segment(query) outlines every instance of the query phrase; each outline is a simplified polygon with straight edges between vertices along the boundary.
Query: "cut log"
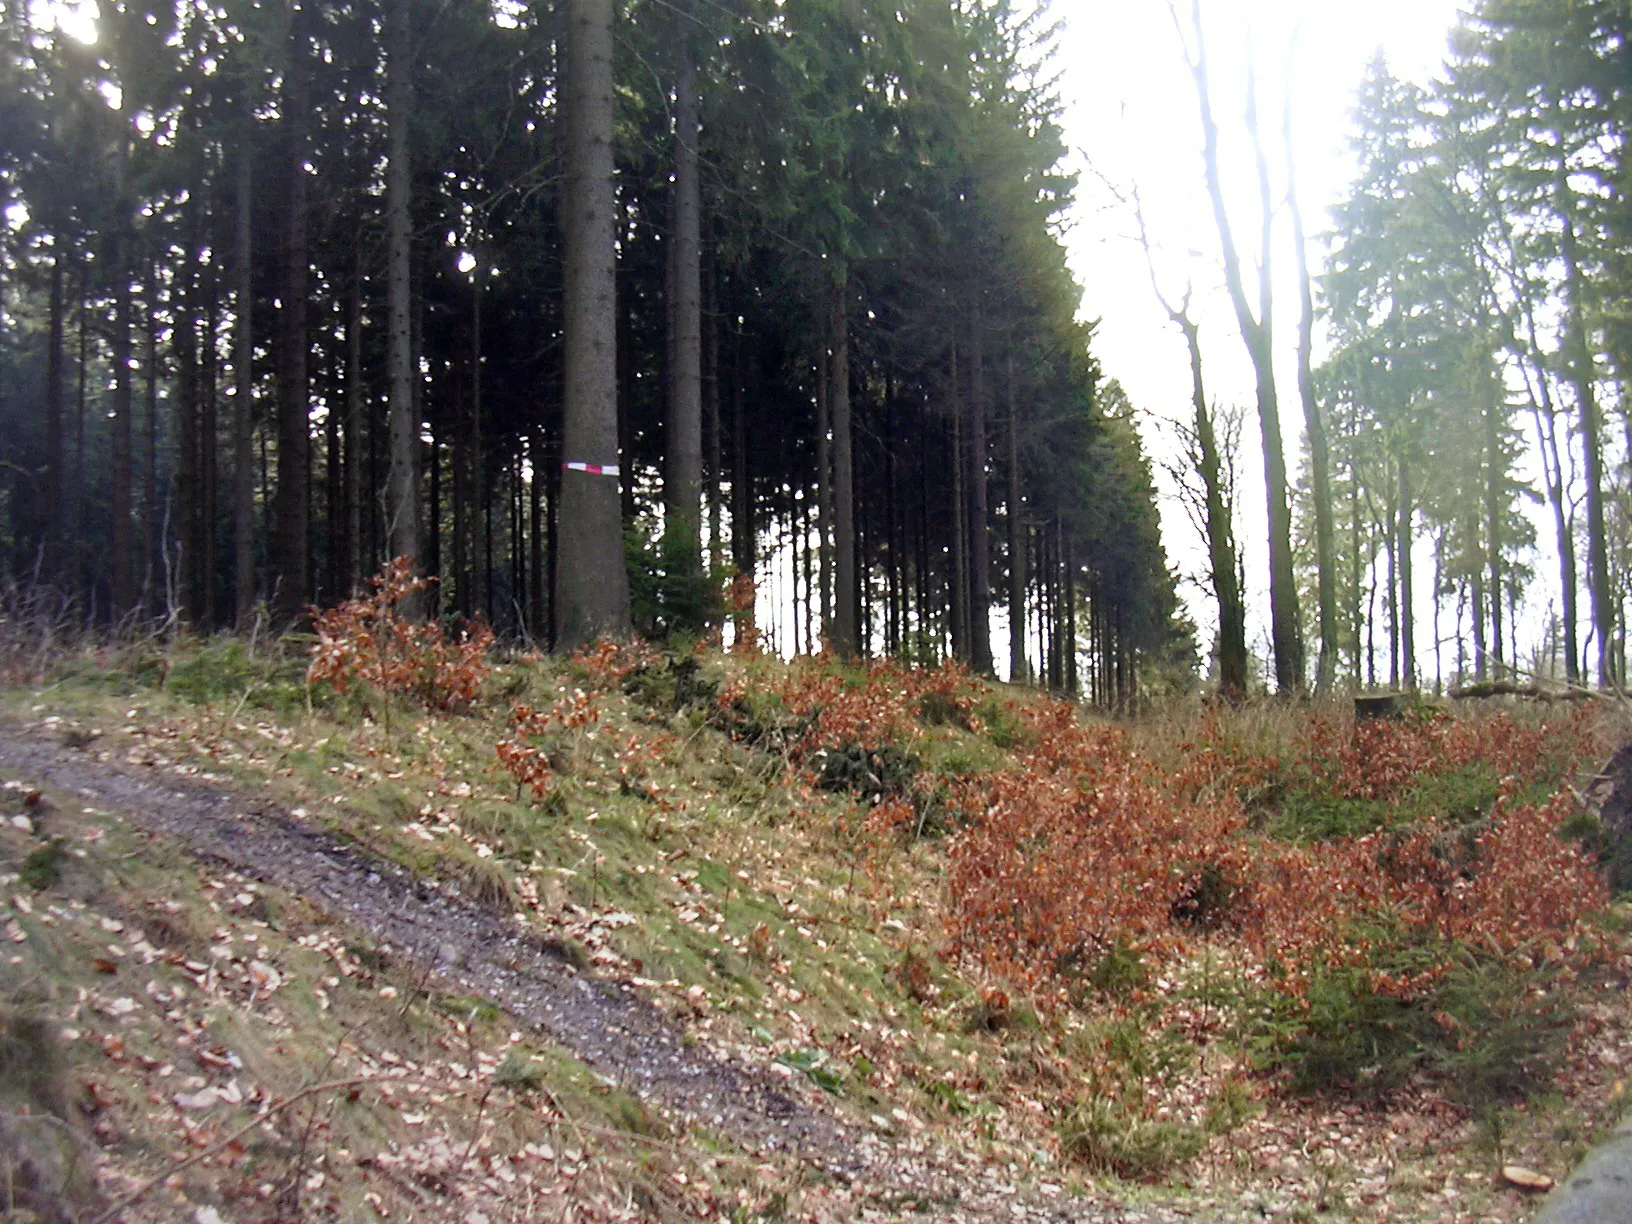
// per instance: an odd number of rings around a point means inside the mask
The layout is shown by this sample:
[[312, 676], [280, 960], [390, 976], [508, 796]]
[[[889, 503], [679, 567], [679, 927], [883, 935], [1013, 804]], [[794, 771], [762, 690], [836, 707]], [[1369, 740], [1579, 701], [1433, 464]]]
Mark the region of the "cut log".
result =
[[1502, 1177], [1510, 1184], [1524, 1190], [1538, 1192], [1550, 1190], [1554, 1184], [1554, 1180], [1548, 1176], [1518, 1165], [1505, 1165], [1502, 1170]]

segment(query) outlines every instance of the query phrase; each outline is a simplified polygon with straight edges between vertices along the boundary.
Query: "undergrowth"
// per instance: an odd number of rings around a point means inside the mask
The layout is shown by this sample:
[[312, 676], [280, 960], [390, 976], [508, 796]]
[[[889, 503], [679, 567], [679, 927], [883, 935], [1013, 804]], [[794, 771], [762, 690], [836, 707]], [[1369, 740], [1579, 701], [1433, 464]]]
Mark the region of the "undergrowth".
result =
[[[496, 659], [483, 629], [457, 640], [401, 614], [418, 581], [398, 564], [362, 599], [320, 616], [309, 660], [288, 646], [254, 650], [231, 638], [190, 645], [120, 674], [118, 724], [131, 691], [154, 694], [147, 751], [203, 753], [213, 769], [278, 782], [330, 827], [527, 924], [580, 966], [637, 981], [694, 1031], [755, 1050], [791, 1082], [891, 1131], [933, 1124], [1013, 1157], [1042, 1149], [1092, 1174], [1159, 1182], [1272, 1103], [1308, 1094], [1372, 1108], [1413, 1090], [1471, 1112], [1505, 1108], [1554, 1083], [1584, 994], [1622, 937], [1594, 920], [1609, 900], [1599, 860], [1623, 851], [1580, 814], [1566, 782], [1600, 750], [1591, 714], [1460, 716], [1430, 709], [1361, 725], [1331, 708], [1286, 713], [1202, 711], [1166, 725], [1093, 723], [1072, 706], [978, 681], [956, 666], [845, 665], [827, 657], [784, 663], [747, 651], [602, 643], [567, 660]], [[49, 839], [17, 867], [31, 888], [53, 887]], [[116, 683], [71, 660], [64, 692], [111, 693]]]

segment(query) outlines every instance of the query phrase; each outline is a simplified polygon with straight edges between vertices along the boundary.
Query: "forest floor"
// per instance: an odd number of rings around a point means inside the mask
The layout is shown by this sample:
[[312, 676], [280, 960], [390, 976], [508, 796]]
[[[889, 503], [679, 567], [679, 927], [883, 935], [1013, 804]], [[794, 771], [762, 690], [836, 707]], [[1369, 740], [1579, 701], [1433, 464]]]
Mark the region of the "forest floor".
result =
[[[725, 659], [515, 659], [484, 678], [480, 700], [458, 714], [435, 714], [377, 691], [308, 688], [301, 645], [255, 651], [224, 641], [85, 650], [0, 699], [0, 956], [0, 1138], [12, 1211], [73, 1220], [929, 1219], [1192, 1220], [1523, 1220], [1539, 1201], [1502, 1172], [1517, 1164], [1559, 1178], [1624, 1112], [1632, 1035], [1626, 907], [1610, 903], [1592, 915], [1593, 963], [1558, 973], [1540, 1042], [1527, 1027], [1492, 1059], [1536, 1068], [1483, 1097], [1456, 1090], [1447, 1067], [1416, 1057], [1385, 1087], [1375, 1066], [1309, 1084], [1270, 1051], [1236, 938], [1223, 929], [1173, 952], [1132, 992], [1107, 979], [1068, 999], [953, 936], [957, 785], [1040, 750], [1015, 731], [1044, 700], [954, 677], [955, 699], [986, 718], [941, 718], [946, 691], [914, 692], [915, 725], [893, 753], [802, 755], [800, 686], [819, 685], [827, 714], [843, 708], [831, 665]], [[1194, 737], [1195, 726], [1143, 723], [1126, 731], [1153, 769]], [[906, 826], [871, 819], [890, 804], [881, 776], [910, 760], [918, 792]], [[844, 674], [844, 692], [898, 691], [901, 674]], [[1257, 712], [1254, 737], [1289, 735], [1286, 712]], [[557, 713], [521, 737], [515, 707]], [[494, 748], [531, 746], [519, 774]], [[1592, 729], [1593, 754], [1615, 730]]]

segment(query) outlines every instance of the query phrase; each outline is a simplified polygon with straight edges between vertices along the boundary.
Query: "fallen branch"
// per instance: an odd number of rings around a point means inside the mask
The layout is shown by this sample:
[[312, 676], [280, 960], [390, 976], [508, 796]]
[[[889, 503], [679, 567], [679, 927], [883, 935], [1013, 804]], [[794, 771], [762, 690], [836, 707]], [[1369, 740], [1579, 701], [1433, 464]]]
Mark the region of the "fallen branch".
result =
[[218, 1154], [274, 1116], [287, 1110], [304, 1099], [323, 1093], [361, 1086], [379, 1081], [378, 1077], [364, 1076], [315, 1084], [296, 1092], [288, 1098], [270, 1105], [249, 1122], [215, 1144], [172, 1166], [142, 1184], [91, 1220], [89, 1224], [111, 1224], [127, 1209], [173, 1176]]
[[1523, 697], [1547, 702], [1596, 700], [1601, 695], [1588, 689], [1578, 687], [1546, 688], [1534, 683], [1522, 685], [1511, 681], [1484, 681], [1451, 689], [1448, 695], [1454, 699], [1476, 699], [1503, 696]]

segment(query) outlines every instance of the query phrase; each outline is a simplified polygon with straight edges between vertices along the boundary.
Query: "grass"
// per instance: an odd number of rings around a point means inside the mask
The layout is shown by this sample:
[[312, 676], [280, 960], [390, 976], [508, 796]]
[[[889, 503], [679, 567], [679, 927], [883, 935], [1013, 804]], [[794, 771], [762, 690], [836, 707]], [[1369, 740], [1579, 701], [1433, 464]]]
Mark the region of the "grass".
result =
[[[50, 818], [70, 847], [56, 880], [11, 898], [8, 908], [22, 938], [8, 942], [13, 1000], [0, 1007], [0, 1113], [58, 1120], [4, 1143], [15, 1207], [29, 1206], [16, 1187], [41, 1185], [54, 1205], [88, 1202], [79, 1186], [93, 1146], [109, 1167], [137, 1179], [253, 1117], [256, 1102], [290, 1098], [314, 1082], [345, 1080], [354, 1086], [278, 1117], [227, 1163], [205, 1163], [178, 1177], [175, 1193], [202, 1206], [272, 1198], [292, 1212], [367, 1213], [371, 1200], [406, 1211], [421, 1203], [417, 1191], [368, 1172], [370, 1160], [400, 1157], [410, 1179], [480, 1177], [493, 1153], [548, 1149], [553, 1171], [571, 1151], [584, 1189], [642, 1194], [663, 1211], [685, 1210], [676, 1171], [708, 1185], [708, 1171], [663, 1145], [679, 1137], [643, 1104], [563, 1053], [520, 1037], [509, 1018], [484, 1001], [443, 994], [339, 929], [299, 898], [179, 859], [107, 816], [53, 795]], [[119, 1216], [131, 1220], [176, 1218], [169, 1191]], [[25, 843], [8, 827], [0, 847], [14, 865]], [[256, 986], [252, 966], [275, 965], [277, 984]], [[189, 1101], [153, 1114], [148, 1102]], [[467, 1150], [474, 1164], [461, 1173], [456, 1156]]]
[[[696, 1040], [785, 1071], [790, 1088], [829, 1103], [863, 1128], [936, 1138], [1035, 1178], [1074, 1167], [1093, 1177], [1231, 1187], [1249, 1182], [1220, 1153], [1269, 1141], [1274, 1127], [1319, 1126], [1288, 1088], [1387, 1098], [1430, 1074], [1458, 1110], [1489, 1098], [1506, 1107], [1546, 1075], [1563, 1023], [1488, 1010], [1491, 998], [1532, 999], [1529, 985], [1467, 977], [1442, 999], [1453, 1028], [1423, 1014], [1401, 1017], [1340, 983], [1311, 1016], [1276, 1014], [1239, 958], [1226, 923], [1192, 925], [1207, 958], [1158, 968], [1120, 944], [1086, 964], [1071, 1008], [1044, 1007], [995, 975], [944, 954], [944, 852], [958, 828], [933, 805], [950, 785], [1009, 765], [1034, 747], [1021, 711], [1036, 695], [982, 689], [971, 712], [930, 702], [911, 747], [834, 754], [839, 764], [807, 776], [785, 769], [787, 750], [806, 725], [774, 691], [781, 664], [708, 655], [657, 662], [612, 685], [582, 663], [516, 660], [501, 665], [471, 713], [434, 716], [370, 695], [305, 690], [301, 653], [218, 639], [120, 661], [70, 660], [46, 688], [3, 695], [14, 719], [58, 718], [62, 735], [96, 736], [107, 752], [196, 769], [262, 791], [339, 836], [453, 887], [475, 904], [522, 917], [538, 937], [597, 970], [633, 981]], [[649, 1161], [769, 1210], [779, 1193], [798, 1199], [787, 1168], [761, 1187], [732, 1164], [710, 1167], [703, 1153], [730, 1146], [716, 1136], [680, 1135], [560, 1053], [509, 1040], [509, 1021], [480, 1000], [426, 993], [291, 898], [262, 890], [253, 915], [204, 872], [159, 853], [104, 817], [51, 829], [64, 843], [0, 831], [19, 893], [138, 916], [151, 943], [184, 962], [208, 957], [217, 929], [253, 934], [284, 975], [275, 1020], [236, 999], [212, 1003], [198, 1017], [214, 1040], [240, 1054], [249, 1076], [287, 1093], [316, 1074], [361, 1024], [345, 1066], [379, 1072], [383, 1054], [442, 1066], [488, 1052], [513, 1143], [572, 1144], [571, 1125], [680, 1145], [693, 1155], [610, 1140], [597, 1160], [663, 1205]], [[1258, 837], [1310, 842], [1372, 829], [1476, 823], [1494, 796], [1494, 770], [1478, 767], [1431, 778], [1386, 804], [1288, 788], [1258, 794]], [[499, 769], [493, 751], [516, 701], [544, 707], [580, 689], [593, 693], [600, 721], [555, 737], [550, 796], [540, 802]], [[107, 996], [87, 921], [52, 929], [19, 912], [31, 979]], [[413, 1144], [418, 1131], [373, 1097], [335, 1105], [332, 1145]], [[1562, 1126], [1576, 1143], [1605, 1103], [1562, 1097], [1512, 1117], [1507, 1146], [1532, 1152]], [[1155, 771], [1176, 769], [1208, 716], [1176, 709], [1128, 728]], [[1252, 708], [1231, 720], [1227, 733], [1242, 751], [1280, 753], [1299, 716], [1283, 707]], [[873, 800], [909, 791], [927, 818], [885, 837], [867, 825]], [[146, 1009], [127, 1035], [137, 1058], [166, 1058]], [[1459, 1144], [1439, 1135], [1424, 1162], [1462, 1160]], [[151, 978], [165, 990], [188, 979], [161, 957]], [[1372, 1072], [1383, 1041], [1398, 1041], [1397, 1071]], [[287, 1146], [255, 1156], [268, 1170], [293, 1158]], [[468, 1119], [448, 1108], [448, 1133], [469, 1140]], [[725, 712], [718, 696], [734, 680], [747, 694]], [[1402, 1219], [1432, 1195], [1400, 1191]], [[117, 886], [93, 896], [95, 872], [112, 873]], [[1455, 1026], [1494, 1040], [1458, 1046]], [[1357, 1155], [1350, 1181], [1371, 1175]]]

